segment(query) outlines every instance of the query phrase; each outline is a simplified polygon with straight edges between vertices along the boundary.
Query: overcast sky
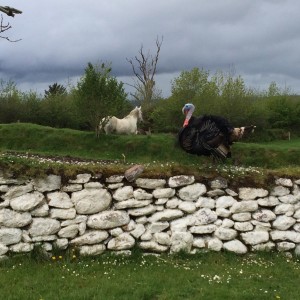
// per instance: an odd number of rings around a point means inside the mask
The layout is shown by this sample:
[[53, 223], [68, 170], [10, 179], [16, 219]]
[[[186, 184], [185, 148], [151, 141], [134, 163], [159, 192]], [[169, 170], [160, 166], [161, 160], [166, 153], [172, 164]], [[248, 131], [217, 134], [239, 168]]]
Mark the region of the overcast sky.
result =
[[247, 86], [261, 90], [266, 89], [273, 80], [282, 88], [289, 86], [294, 93], [300, 94], [300, 0], [294, 0], [120, 0], [29, 0], [25, 1], [9, 0], [1, 0], [1, 6], [9, 5], [24, 12], [12, 18], [3, 15], [4, 21], [9, 21], [13, 29], [1, 35], [7, 35], [12, 39], [23, 39], [19, 42], [12, 43], [0, 38], [0, 79], [14, 81], [21, 90], [42, 92], [55, 82], [67, 85], [69, 80], [73, 86], [83, 74], [87, 63], [111, 62], [114, 76], [126, 83], [132, 83], [132, 68], [125, 58], [135, 58], [142, 44], [145, 51], [155, 55], [156, 51], [155, 40], [164, 36], [157, 68], [156, 84], [165, 97], [170, 96], [171, 80], [177, 77], [184, 70], [190, 70], [195, 67], [207, 69], [212, 75], [217, 70], [229, 71], [233, 66], [236, 74], [243, 77]]

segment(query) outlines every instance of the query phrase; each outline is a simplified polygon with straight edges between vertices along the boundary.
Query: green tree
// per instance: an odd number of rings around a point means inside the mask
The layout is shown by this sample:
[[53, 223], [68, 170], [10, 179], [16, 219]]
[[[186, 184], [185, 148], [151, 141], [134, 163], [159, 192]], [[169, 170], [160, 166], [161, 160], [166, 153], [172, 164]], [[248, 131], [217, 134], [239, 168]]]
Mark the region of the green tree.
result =
[[111, 67], [103, 63], [99, 66], [88, 63], [84, 74], [78, 83], [76, 91], [76, 102], [82, 122], [88, 123], [89, 127], [97, 131], [97, 128], [100, 120], [104, 117], [108, 115], [122, 116], [124, 112], [128, 109], [127, 95], [125, 92], [122, 82], [118, 82], [116, 78], [111, 75]]
[[46, 90], [44, 91], [45, 95], [45, 97], [55, 96], [59, 95], [63, 95], [67, 93], [67, 92], [66, 88], [62, 85], [57, 83], [55, 83], [51, 85], [50, 84], [48, 90]]

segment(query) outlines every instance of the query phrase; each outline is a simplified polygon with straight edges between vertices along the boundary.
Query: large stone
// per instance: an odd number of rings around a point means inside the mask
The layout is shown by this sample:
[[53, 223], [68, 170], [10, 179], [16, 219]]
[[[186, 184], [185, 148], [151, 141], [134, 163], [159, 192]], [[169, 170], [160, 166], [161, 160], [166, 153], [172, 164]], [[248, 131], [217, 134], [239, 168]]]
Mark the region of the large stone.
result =
[[186, 186], [182, 188], [178, 191], [178, 195], [180, 198], [181, 199], [185, 201], [195, 201], [201, 196], [205, 194], [207, 190], [205, 185], [200, 183], [195, 183], [188, 186]]
[[167, 246], [158, 244], [158, 243], [152, 240], [153, 241], [143, 241], [139, 243], [139, 246], [141, 249], [160, 253], [165, 252], [170, 248]]
[[70, 178], [69, 183], [74, 184], [83, 184], [87, 183], [90, 179], [91, 178], [91, 174], [83, 173], [85, 174], [78, 174], [76, 177], [76, 179], [71, 180]]
[[191, 233], [187, 232], [176, 232], [172, 234], [171, 239], [171, 245], [170, 252], [173, 253], [179, 252], [182, 251], [189, 253], [193, 244], [193, 236]]
[[282, 230], [286, 230], [288, 229], [296, 223], [296, 220], [294, 218], [283, 215], [281, 215], [277, 217], [277, 218], [273, 223], [273, 228], [275, 229]]
[[79, 247], [79, 254], [83, 256], [94, 256], [102, 254], [105, 250], [105, 246], [100, 244], [101, 245], [97, 245], [87, 246], [87, 245]]
[[112, 201], [112, 198], [109, 192], [105, 189], [84, 189], [84, 190], [72, 193], [71, 199], [75, 205], [75, 208], [78, 214], [93, 214], [106, 210], [110, 205]]
[[201, 208], [192, 215], [195, 221], [195, 224], [193, 225], [204, 225], [212, 223], [216, 221], [218, 217], [216, 213], [217, 212], [215, 212], [208, 208]]
[[173, 209], [165, 209], [165, 210], [158, 212], [154, 213], [150, 218], [149, 216], [149, 221], [151, 222], [164, 221], [168, 221], [173, 220], [179, 218], [183, 216], [183, 212], [181, 210]]
[[228, 251], [233, 252], [237, 254], [243, 254], [247, 253], [247, 248], [241, 241], [237, 240], [234, 240], [226, 242], [223, 244], [223, 248]]
[[79, 231], [79, 226], [76, 224], [72, 225], [70, 225], [62, 228], [58, 233], [58, 236], [61, 238], [75, 238]]
[[162, 179], [151, 179], [143, 178], [139, 178], [135, 180], [136, 185], [141, 188], [150, 189], [163, 188], [165, 186], [166, 182], [166, 180]]
[[144, 190], [140, 188], [139, 188], [135, 190], [134, 189], [133, 195], [135, 199], [140, 200], [151, 200], [153, 197], [152, 193], [148, 193]]
[[16, 198], [31, 192], [32, 190], [33, 192], [33, 185], [31, 184], [26, 184], [28, 185], [20, 186], [16, 186], [9, 188], [9, 190], [1, 197], [5, 200], [10, 200], [14, 198]]
[[125, 171], [124, 176], [125, 177], [127, 181], [132, 182], [138, 178], [144, 170], [144, 167], [141, 165], [136, 165], [130, 168]]
[[253, 200], [257, 198], [262, 198], [266, 197], [269, 193], [267, 190], [259, 188], [239, 188], [239, 198], [243, 200]]
[[233, 229], [224, 227], [220, 227], [214, 232], [215, 236], [221, 240], [231, 240], [235, 239], [237, 235], [237, 231]]
[[107, 248], [111, 250], [124, 250], [131, 249], [135, 244], [135, 239], [128, 233], [123, 233], [118, 236], [114, 238], [111, 239], [108, 243]]
[[61, 177], [56, 175], [48, 175], [47, 177], [43, 178], [38, 178], [33, 180], [33, 184], [35, 189], [40, 192], [50, 191], [59, 190], [61, 186]]
[[254, 245], [267, 242], [269, 241], [269, 233], [266, 231], [251, 231], [253, 232], [249, 232], [241, 233], [241, 237], [243, 241], [247, 244], [252, 245]]
[[20, 229], [12, 228], [0, 228], [0, 244], [8, 246], [6, 245], [9, 245], [16, 244], [20, 242], [22, 237], [22, 232]]
[[258, 209], [258, 205], [257, 201], [248, 200], [244, 200], [244, 201], [234, 203], [230, 209], [231, 212], [235, 214], [237, 213], [246, 212], [253, 212], [257, 210]]
[[156, 207], [153, 205], [149, 205], [141, 208], [130, 209], [128, 210], [128, 214], [132, 216], [139, 217], [149, 215], [155, 212], [156, 212]]
[[10, 205], [14, 210], [21, 211], [28, 211], [32, 210], [42, 204], [44, 199], [44, 195], [41, 193], [36, 191], [34, 192], [25, 194], [18, 197], [14, 198], [10, 200]]
[[8, 209], [1, 209], [0, 212], [0, 224], [1, 226], [15, 228], [15, 227], [20, 228], [25, 226], [31, 223], [32, 219], [31, 214], [27, 212], [21, 213]]
[[195, 180], [194, 176], [181, 175], [177, 175], [169, 178], [168, 183], [169, 187], [174, 188], [189, 185], [194, 183], [195, 181]]
[[216, 208], [228, 208], [230, 207], [237, 202], [232, 196], [223, 196], [219, 197], [216, 201]]
[[53, 207], [60, 208], [64, 208], [64, 209], [68, 208], [72, 208], [74, 205], [69, 196], [66, 192], [51, 192], [53, 193], [48, 193], [47, 195], [48, 201], [49, 199], [48, 205]]
[[88, 218], [87, 223], [88, 227], [96, 229], [109, 229], [125, 225], [129, 223], [130, 219], [128, 213], [124, 211], [106, 211], [91, 216]]
[[60, 219], [64, 220], [69, 219], [74, 219], [76, 216], [76, 210], [74, 208], [64, 209], [54, 208], [50, 210], [50, 217], [54, 219]]
[[129, 200], [127, 199], [133, 198], [133, 187], [131, 186], [125, 186], [120, 188], [119, 188], [114, 192], [113, 197], [115, 200], [120, 201]]
[[115, 203], [114, 206], [116, 209], [120, 210], [124, 209], [139, 208], [147, 206], [153, 201], [149, 200], [137, 200], [133, 198], [131, 199], [118, 202]]
[[28, 231], [31, 237], [40, 236], [44, 236], [56, 234], [60, 229], [60, 223], [58, 220], [47, 218], [33, 218], [33, 220]]
[[153, 196], [158, 199], [159, 198], [170, 198], [174, 196], [175, 194], [175, 190], [171, 188], [158, 188], [153, 191]]
[[264, 209], [262, 209], [257, 211], [252, 214], [253, 219], [254, 219], [261, 222], [267, 222], [272, 221], [276, 219], [276, 214], [275, 214], [270, 210]]
[[89, 245], [96, 244], [100, 243], [108, 238], [109, 234], [108, 235], [107, 231], [97, 230], [91, 230], [79, 237], [77, 237], [70, 241], [71, 244], [76, 245]]

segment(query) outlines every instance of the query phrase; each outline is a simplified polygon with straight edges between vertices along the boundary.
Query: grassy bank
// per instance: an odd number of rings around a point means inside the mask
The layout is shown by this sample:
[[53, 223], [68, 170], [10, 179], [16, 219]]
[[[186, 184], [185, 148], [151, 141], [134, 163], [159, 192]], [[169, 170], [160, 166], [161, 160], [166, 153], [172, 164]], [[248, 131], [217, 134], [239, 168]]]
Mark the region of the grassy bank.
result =
[[[6, 163], [10, 160], [5, 153], [10, 150], [18, 153], [37, 154], [53, 156], [80, 158], [95, 160], [103, 160], [117, 162], [120, 168], [128, 168], [127, 164], [137, 163], [144, 164], [149, 172], [158, 175], [163, 172], [168, 175], [179, 173], [197, 173], [208, 174], [213, 171], [211, 158], [197, 156], [188, 154], [181, 150], [177, 143], [176, 135], [168, 134], [160, 134], [129, 136], [101, 134], [98, 140], [93, 132], [78, 131], [69, 129], [59, 129], [31, 124], [16, 123], [14, 124], [0, 124], [0, 150], [2, 154], [1, 161]], [[265, 143], [250, 143], [240, 142], [233, 145], [232, 150], [232, 159], [228, 159], [225, 164], [217, 166], [219, 170], [237, 166], [261, 168], [265, 170], [271, 170], [276, 173], [284, 173], [297, 176], [300, 166], [300, 138], [289, 141], [281, 140]], [[26, 166], [26, 162], [16, 158], [15, 162]]]
[[170, 256], [162, 255], [158, 257], [137, 255], [126, 257], [122, 256], [101, 256], [93, 258], [81, 258], [73, 257], [69, 259], [64, 256], [54, 256], [46, 261], [37, 261], [31, 258], [21, 257], [16, 257], [0, 263], [0, 276], [1, 298], [6, 299], [124, 299], [136, 300], [145, 299], [207, 299], [293, 299], [297, 299], [300, 291], [297, 283], [300, 273], [300, 261], [296, 258], [288, 258], [280, 254], [269, 253], [251, 254], [243, 256], [237, 256], [230, 253], [215, 253], [211, 252], [193, 255], [186, 255]]

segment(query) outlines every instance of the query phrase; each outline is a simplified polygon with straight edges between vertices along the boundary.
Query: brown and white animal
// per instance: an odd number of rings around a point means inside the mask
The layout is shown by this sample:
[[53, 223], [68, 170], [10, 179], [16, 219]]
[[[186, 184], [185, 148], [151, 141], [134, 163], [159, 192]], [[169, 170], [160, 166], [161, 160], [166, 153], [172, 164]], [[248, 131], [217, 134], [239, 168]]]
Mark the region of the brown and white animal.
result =
[[254, 131], [255, 126], [252, 125], [238, 128], [234, 128], [227, 119], [219, 116], [209, 115], [205, 115], [198, 117], [194, 117], [193, 114], [195, 107], [193, 104], [189, 103], [182, 108], [182, 113], [186, 115], [183, 126], [178, 135], [180, 145], [182, 149], [189, 153], [198, 155], [213, 156], [215, 159], [223, 161], [227, 158], [231, 157], [231, 150], [230, 146], [235, 142], [241, 139], [241, 138]]
[[139, 121], [143, 121], [142, 112], [141, 107], [135, 107], [127, 116], [122, 119], [120, 119], [114, 116], [109, 116], [102, 119], [99, 124], [99, 131], [104, 130], [106, 134], [137, 134], [138, 130], [137, 129], [137, 122]]

